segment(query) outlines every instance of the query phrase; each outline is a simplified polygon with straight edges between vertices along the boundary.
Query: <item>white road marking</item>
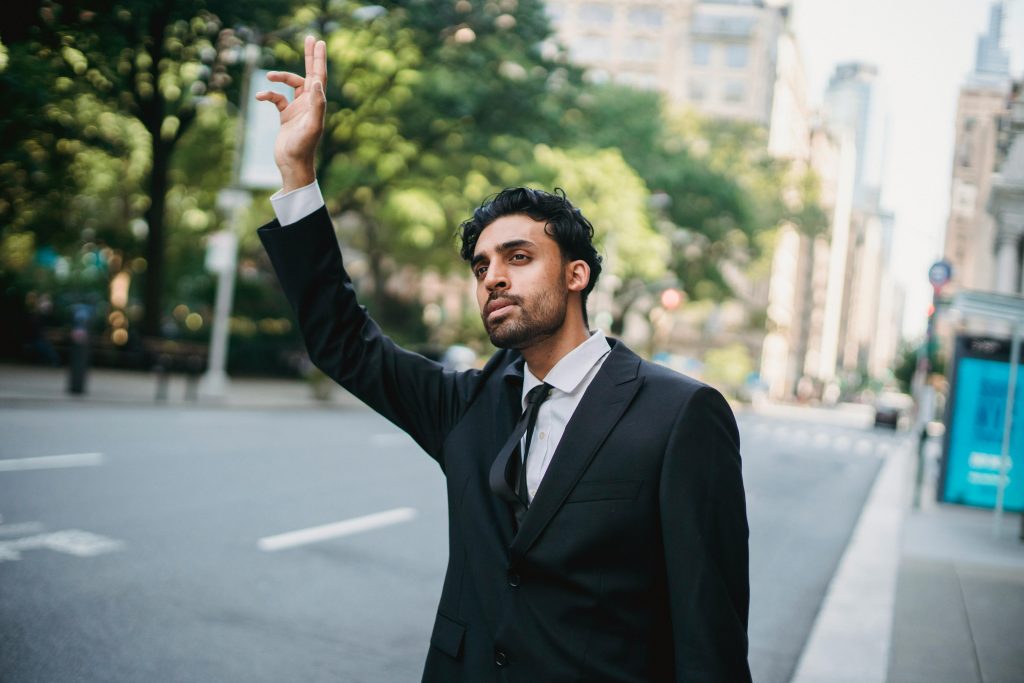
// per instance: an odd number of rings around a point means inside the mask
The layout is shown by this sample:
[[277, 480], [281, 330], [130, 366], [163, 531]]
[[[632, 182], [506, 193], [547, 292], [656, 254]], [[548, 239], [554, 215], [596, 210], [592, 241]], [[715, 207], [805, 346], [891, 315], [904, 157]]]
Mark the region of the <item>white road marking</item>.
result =
[[258, 542], [258, 546], [262, 551], [272, 552], [307, 544], [314, 543], [359, 533], [382, 527], [409, 521], [417, 516], [416, 509], [403, 507], [328, 524], [261, 538]]
[[124, 546], [123, 542], [85, 531], [71, 529], [21, 538], [9, 541], [0, 541], [0, 562], [7, 561], [19, 560], [21, 556], [21, 551], [42, 548], [47, 548], [55, 551], [80, 557], [89, 557], [119, 550]]
[[0, 524], [0, 537], [8, 537], [18, 535], [34, 533], [39, 533], [44, 529], [44, 525], [40, 522], [23, 522], [25, 523], [7, 524]]
[[78, 453], [70, 454], [9, 459], [0, 459], [0, 471], [11, 471], [91, 466], [103, 465], [104, 457], [102, 453]]

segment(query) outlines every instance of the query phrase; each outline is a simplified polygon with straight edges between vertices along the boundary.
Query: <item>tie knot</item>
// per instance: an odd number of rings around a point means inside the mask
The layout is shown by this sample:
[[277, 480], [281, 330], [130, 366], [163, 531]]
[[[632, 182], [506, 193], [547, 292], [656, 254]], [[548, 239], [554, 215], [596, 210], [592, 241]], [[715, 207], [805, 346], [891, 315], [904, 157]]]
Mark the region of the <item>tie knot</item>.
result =
[[532, 406], [543, 402], [550, 394], [551, 386], [546, 383], [543, 383], [528, 391], [526, 399], [528, 406]]

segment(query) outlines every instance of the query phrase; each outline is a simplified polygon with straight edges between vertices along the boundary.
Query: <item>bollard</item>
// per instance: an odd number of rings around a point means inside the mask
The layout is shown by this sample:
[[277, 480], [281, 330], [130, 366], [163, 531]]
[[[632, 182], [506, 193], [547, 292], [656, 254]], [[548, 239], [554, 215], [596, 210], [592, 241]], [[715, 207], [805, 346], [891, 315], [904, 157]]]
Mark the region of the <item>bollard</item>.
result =
[[162, 354], [158, 357], [158, 361], [153, 369], [156, 374], [157, 380], [155, 399], [158, 402], [163, 402], [167, 400], [168, 396], [169, 373], [172, 360], [168, 354]]
[[927, 422], [921, 426], [918, 442], [917, 455], [917, 469], [915, 479], [913, 495], [913, 509], [919, 510], [921, 506], [921, 492], [923, 487], [925, 466], [926, 466], [925, 450], [929, 437], [927, 427]]
[[198, 389], [202, 366], [202, 358], [194, 354], [188, 357], [186, 364], [186, 370], [187, 374], [186, 378], [185, 401], [197, 402], [199, 394]]
[[86, 304], [76, 304], [73, 308], [72, 319], [71, 342], [69, 364], [69, 373], [67, 390], [69, 394], [81, 395], [86, 393], [86, 384], [88, 371], [89, 353], [88, 340], [89, 342], [88, 325], [91, 314], [91, 307]]

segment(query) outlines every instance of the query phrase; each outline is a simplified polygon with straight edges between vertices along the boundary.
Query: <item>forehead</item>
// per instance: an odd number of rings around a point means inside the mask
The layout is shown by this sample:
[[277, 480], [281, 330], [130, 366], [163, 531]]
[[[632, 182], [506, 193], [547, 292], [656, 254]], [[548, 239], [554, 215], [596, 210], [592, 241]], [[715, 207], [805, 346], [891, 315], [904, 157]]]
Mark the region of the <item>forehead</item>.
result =
[[523, 214], [514, 214], [500, 217], [488, 225], [481, 232], [475, 245], [474, 256], [489, 253], [497, 247], [514, 241], [525, 240], [533, 243], [540, 248], [552, 247], [557, 248], [557, 244], [545, 231], [546, 223], [531, 218]]

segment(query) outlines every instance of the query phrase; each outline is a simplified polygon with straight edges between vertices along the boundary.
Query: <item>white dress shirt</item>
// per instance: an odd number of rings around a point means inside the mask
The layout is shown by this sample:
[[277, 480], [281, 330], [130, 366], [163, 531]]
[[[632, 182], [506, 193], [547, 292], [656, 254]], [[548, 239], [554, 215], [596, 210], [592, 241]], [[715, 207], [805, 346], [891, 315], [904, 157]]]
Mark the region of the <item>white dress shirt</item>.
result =
[[270, 200], [279, 223], [283, 226], [295, 223], [312, 214], [325, 204], [318, 184], [315, 180], [308, 185], [286, 193], [279, 191], [271, 196]]
[[[568, 423], [584, 394], [609, 353], [610, 347], [603, 333], [597, 330], [586, 340], [559, 360], [544, 379], [552, 388], [551, 395], [541, 406], [533, 433], [527, 461], [527, 487], [529, 499], [533, 499]], [[314, 181], [308, 185], [285, 193], [278, 191], [270, 199], [279, 223], [283, 226], [295, 223], [317, 211], [325, 204], [318, 183]], [[526, 410], [526, 394], [543, 381], [531, 374], [528, 364], [524, 370], [522, 409]]]
[[605, 360], [611, 348], [602, 331], [596, 331], [585, 341], [560, 359], [542, 381], [531, 373], [527, 364], [524, 370], [522, 405], [524, 412], [526, 408], [526, 397], [529, 391], [544, 382], [552, 387], [550, 396], [540, 407], [528, 454], [527, 465], [527, 488], [529, 499], [532, 500], [546, 472], [567, 425], [584, 394]]

